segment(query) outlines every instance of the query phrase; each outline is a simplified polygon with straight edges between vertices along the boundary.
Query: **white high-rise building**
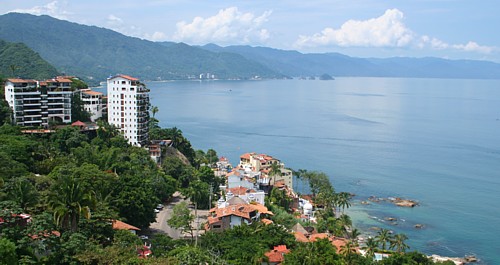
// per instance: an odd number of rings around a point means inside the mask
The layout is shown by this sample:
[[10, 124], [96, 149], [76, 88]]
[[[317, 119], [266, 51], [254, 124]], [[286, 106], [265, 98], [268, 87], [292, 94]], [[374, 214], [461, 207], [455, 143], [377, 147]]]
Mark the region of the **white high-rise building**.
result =
[[18, 125], [32, 127], [48, 127], [50, 122], [59, 123], [67, 123], [71, 122], [71, 112], [72, 96], [74, 92], [71, 86], [72, 81], [64, 77], [57, 77], [57, 78], [41, 81], [26, 79], [12, 78], [7, 80], [5, 84], [5, 98], [9, 105], [13, 111], [13, 122]]
[[149, 137], [148, 133], [149, 119], [149, 114], [148, 110], [149, 104], [149, 90], [136, 78], [125, 75], [117, 75], [107, 79], [108, 113], [108, 123], [117, 126], [131, 145], [142, 146], [148, 144]]

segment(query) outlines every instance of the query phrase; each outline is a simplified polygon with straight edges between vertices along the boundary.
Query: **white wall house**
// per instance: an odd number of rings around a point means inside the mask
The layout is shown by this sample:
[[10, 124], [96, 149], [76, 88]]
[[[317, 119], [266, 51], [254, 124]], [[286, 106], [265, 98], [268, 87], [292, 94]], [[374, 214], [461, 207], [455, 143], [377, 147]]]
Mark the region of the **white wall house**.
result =
[[67, 123], [71, 122], [71, 108], [73, 91], [71, 87], [72, 80], [65, 78], [61, 78], [57, 78], [41, 81], [25, 79], [19, 79], [15, 78], [7, 80], [5, 84], [5, 98], [9, 105], [13, 111], [13, 122], [21, 126], [48, 127], [50, 121]]
[[100, 118], [102, 117], [103, 107], [102, 100], [103, 94], [99, 92], [94, 91], [90, 89], [83, 89], [85, 90], [81, 90], [81, 97], [84, 107], [85, 111], [86, 111], [91, 114], [91, 121], [95, 121]]
[[148, 109], [149, 105], [149, 90], [136, 78], [125, 75], [117, 75], [107, 79], [108, 111], [108, 122], [119, 129], [130, 144], [138, 146], [143, 146], [147, 144], [149, 139], [148, 129], [149, 117]]

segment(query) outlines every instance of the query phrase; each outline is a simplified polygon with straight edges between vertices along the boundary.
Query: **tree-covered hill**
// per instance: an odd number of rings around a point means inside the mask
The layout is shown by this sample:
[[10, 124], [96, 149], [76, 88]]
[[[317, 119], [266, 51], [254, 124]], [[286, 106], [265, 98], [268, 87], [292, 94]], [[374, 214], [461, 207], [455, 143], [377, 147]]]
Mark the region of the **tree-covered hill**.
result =
[[9, 43], [0, 39], [0, 77], [15, 77], [39, 79], [44, 79], [53, 77], [58, 75], [57, 69], [44, 60], [38, 54], [22, 43]]
[[61, 72], [80, 76], [88, 80], [104, 81], [110, 74], [125, 73], [147, 80], [170, 79], [186, 79], [204, 73], [214, 74], [219, 78], [249, 78], [257, 75], [264, 77], [279, 77], [280, 75], [260, 64], [249, 60], [240, 55], [213, 52], [181, 43], [172, 43], [168, 45], [126, 36], [108, 29], [78, 24], [56, 19], [49, 16], [37, 16], [26, 14], [11, 13], [0, 16], [0, 38], [12, 42], [22, 42], [37, 52], [46, 60], [52, 64]]
[[297, 51], [291, 51], [275, 49], [266, 47], [234, 46], [221, 47], [213, 44], [209, 44], [202, 47], [207, 50], [215, 52], [224, 52], [240, 54], [246, 58], [253, 60], [270, 68], [282, 74], [292, 76], [319, 76], [324, 73], [336, 76], [393, 77], [445, 78], [463, 78], [496, 79], [500, 77], [500, 64], [488, 61], [472, 60], [453, 60], [429, 57], [423, 58], [393, 57], [395, 58], [359, 58], [347, 56], [339, 53], [301, 53]]

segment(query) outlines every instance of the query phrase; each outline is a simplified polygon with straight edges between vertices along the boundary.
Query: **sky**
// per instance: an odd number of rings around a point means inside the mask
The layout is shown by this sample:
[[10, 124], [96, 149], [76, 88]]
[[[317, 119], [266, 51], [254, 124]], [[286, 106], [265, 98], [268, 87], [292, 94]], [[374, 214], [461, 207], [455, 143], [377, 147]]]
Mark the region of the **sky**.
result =
[[82, 24], [108, 28], [126, 35], [154, 41], [165, 41], [182, 42], [192, 45], [201, 45], [213, 43], [223, 46], [234, 45], [263, 46], [287, 50], [296, 50], [307, 53], [339, 52], [350, 56], [383, 58], [399, 56], [420, 57], [438, 57], [452, 59], [476, 59], [500, 62], [500, 35], [498, 29], [500, 25], [500, 1], [496, 0], [279, 0], [235, 0], [231, 1], [213, 0], [99, 0], [78, 1], [74, 0], [0, 0], [0, 14], [15, 12], [45, 15]]

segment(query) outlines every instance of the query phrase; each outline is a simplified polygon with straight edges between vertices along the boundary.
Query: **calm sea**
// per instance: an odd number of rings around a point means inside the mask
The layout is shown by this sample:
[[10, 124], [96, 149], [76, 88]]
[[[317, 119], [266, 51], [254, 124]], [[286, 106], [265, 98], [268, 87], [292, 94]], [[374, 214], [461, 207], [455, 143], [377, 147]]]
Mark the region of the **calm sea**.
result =
[[[290, 168], [323, 171], [329, 175], [337, 191], [349, 191], [357, 195], [349, 212], [358, 228], [370, 234], [372, 227], [382, 227], [408, 235], [411, 248], [430, 254], [452, 256], [477, 255], [485, 264], [500, 264], [500, 149], [500, 80], [401, 79], [397, 78], [338, 78], [333, 81], [301, 80], [178, 82], [156, 82], [147, 84], [151, 91], [152, 104], [159, 107], [158, 118], [162, 127], [179, 127], [197, 150], [213, 148], [221, 155], [228, 157], [233, 164], [237, 164], [242, 153], [251, 152], [267, 153], [280, 159]], [[420, 206], [413, 208], [400, 208], [387, 203], [359, 204], [369, 196], [386, 197], [395, 196], [419, 200]], [[398, 218], [396, 222], [385, 222], [386, 217]], [[424, 229], [415, 229], [414, 224], [424, 224]]]

